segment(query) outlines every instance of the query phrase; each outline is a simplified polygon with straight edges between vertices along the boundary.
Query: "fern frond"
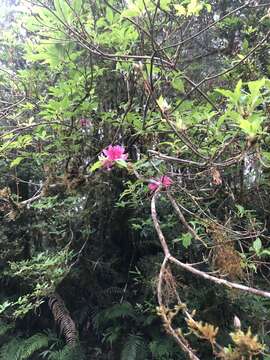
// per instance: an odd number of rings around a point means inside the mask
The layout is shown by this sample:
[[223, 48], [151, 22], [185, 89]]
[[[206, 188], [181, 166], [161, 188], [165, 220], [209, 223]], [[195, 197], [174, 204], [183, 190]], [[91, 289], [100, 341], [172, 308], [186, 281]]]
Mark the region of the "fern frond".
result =
[[103, 297], [112, 299], [112, 297], [118, 297], [116, 296], [120, 297], [123, 292], [123, 289], [119, 287], [116, 286], [112, 286], [108, 288], [103, 290], [102, 292], [101, 290], [101, 296], [103, 296]]
[[116, 304], [97, 313], [93, 314], [92, 318], [92, 322], [95, 329], [98, 329], [103, 327], [107, 325], [109, 321], [114, 320], [120, 318], [126, 318], [128, 317], [136, 319], [136, 314], [132, 306], [129, 302], [122, 302], [124, 303]]
[[30, 358], [35, 352], [43, 348], [48, 346], [48, 339], [46, 335], [42, 334], [36, 334], [31, 337], [27, 339], [15, 338], [10, 341], [1, 347], [0, 354], [0, 360], [26, 360]]
[[50, 360], [84, 360], [85, 358], [84, 352], [82, 350], [79, 346], [73, 347], [66, 345], [64, 348], [58, 351], [55, 351], [50, 354], [48, 358]]
[[146, 345], [142, 337], [143, 336], [138, 335], [130, 334], [122, 350], [121, 355], [121, 360], [134, 360], [145, 359], [147, 355], [146, 352]]
[[59, 294], [55, 294], [50, 297], [50, 298], [48, 303], [53, 315], [55, 321], [60, 327], [60, 331], [64, 336], [68, 345], [73, 346], [77, 344], [78, 339], [78, 335], [75, 323], [71, 317], [69, 312], [65, 305], [64, 301], [63, 300], [60, 296]]
[[122, 318], [131, 317], [135, 318], [136, 316], [135, 312], [132, 306], [129, 302], [124, 302], [120, 304], [116, 304], [109, 308], [104, 311], [106, 312], [105, 317], [109, 320], [114, 320], [112, 319]]
[[6, 334], [12, 329], [14, 328], [14, 324], [9, 324], [2, 322], [0, 322], [0, 337], [4, 336]]
[[17, 338], [18, 339], [14, 338], [12, 340], [2, 346], [0, 350], [0, 360], [20, 360], [20, 355], [19, 355], [21, 344], [22, 346], [22, 340]]
[[22, 345], [20, 355], [20, 360], [26, 360], [34, 353], [42, 348], [48, 347], [48, 338], [46, 335], [42, 334], [36, 334], [31, 337], [25, 340]]

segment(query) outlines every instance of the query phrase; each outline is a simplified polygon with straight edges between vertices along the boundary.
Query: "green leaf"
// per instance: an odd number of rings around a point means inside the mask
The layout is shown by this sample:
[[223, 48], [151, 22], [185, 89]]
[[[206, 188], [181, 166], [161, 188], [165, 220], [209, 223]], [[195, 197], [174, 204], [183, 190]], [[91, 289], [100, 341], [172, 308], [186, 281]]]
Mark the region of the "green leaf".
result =
[[235, 88], [234, 94], [237, 100], [238, 99], [239, 99], [241, 95], [242, 81], [241, 79], [240, 79], [237, 84]]
[[235, 205], [238, 211], [240, 217], [243, 217], [244, 213], [245, 215], [245, 211], [244, 207], [238, 204]]
[[249, 83], [247, 84], [250, 92], [253, 96], [255, 96], [259, 94], [261, 89], [265, 84], [265, 80], [264, 78], [256, 81], [247, 82]]
[[157, 103], [159, 107], [162, 111], [164, 111], [168, 110], [170, 106], [169, 105], [166, 100], [167, 99], [164, 99], [162, 95], [161, 95], [157, 101]]
[[270, 152], [263, 151], [261, 152], [263, 159], [263, 160], [267, 162], [267, 165], [269, 165], [270, 161]]
[[181, 117], [177, 117], [176, 120], [175, 124], [177, 129], [181, 131], [186, 129], [186, 126], [182, 118]]
[[191, 244], [192, 239], [192, 235], [190, 233], [186, 233], [182, 235], [181, 238], [182, 243], [185, 248], [188, 248]]
[[1, 304], [0, 305], [0, 314], [2, 313], [8, 308], [13, 305], [13, 303], [8, 301], [7, 299], [6, 301], [5, 301]]
[[173, 79], [172, 84], [173, 88], [177, 90], [182, 93], [184, 92], [184, 84], [182, 80], [179, 76], [177, 76]]
[[102, 165], [101, 161], [99, 160], [93, 164], [90, 168], [90, 172], [93, 172], [100, 168]]
[[135, 17], [140, 15], [143, 9], [139, 6], [138, 1], [137, 3], [131, 2], [130, 1], [129, 7], [125, 10], [122, 12], [121, 16], [124, 17]]
[[242, 118], [239, 123], [239, 127], [246, 133], [251, 136], [252, 136], [256, 135], [262, 131], [261, 124], [263, 120], [263, 119], [259, 114], [255, 114], [255, 113], [251, 115], [248, 120]]
[[262, 256], [270, 256], [270, 249], [265, 249], [261, 251], [260, 254]]
[[11, 168], [16, 166], [20, 164], [23, 159], [24, 161], [24, 157], [20, 156], [16, 158], [11, 162], [10, 167]]
[[127, 162], [125, 160], [119, 159], [121, 160], [116, 160], [116, 164], [121, 168], [127, 168]]
[[106, 12], [106, 18], [111, 25], [113, 23], [114, 15], [112, 9], [109, 7], [107, 7]]
[[255, 238], [257, 239], [253, 242], [252, 246], [256, 253], [258, 254], [260, 251], [262, 247], [262, 244], [260, 238]]
[[57, 16], [64, 22], [68, 22], [69, 21], [71, 16], [72, 16], [72, 10], [69, 6], [65, 0], [54, 0], [54, 5], [56, 12]]
[[72, 3], [72, 5], [71, 5], [73, 9], [74, 9], [77, 14], [79, 14], [81, 11], [83, 7], [83, 5], [82, 0], [73, 0]]
[[252, 124], [247, 120], [242, 118], [239, 123], [240, 128], [246, 133], [250, 135], [252, 135]]
[[173, 5], [176, 11], [178, 16], [185, 16], [187, 15], [187, 11], [185, 7], [183, 5], [177, 4], [175, 4]]
[[171, 0], [160, 0], [160, 7], [166, 11], [167, 11], [171, 8], [170, 7]]
[[208, 13], [210, 13], [212, 9], [212, 8], [211, 4], [205, 4], [205, 7]]
[[46, 131], [43, 127], [39, 127], [35, 133], [37, 139], [44, 140], [45, 140], [47, 136], [47, 132]]
[[190, 0], [190, 2], [187, 7], [187, 14], [188, 16], [195, 15], [195, 16], [199, 15], [199, 12], [203, 9], [203, 5], [201, 1], [197, 0]]
[[231, 90], [223, 89], [215, 89], [215, 91], [219, 93], [225, 97], [232, 99], [233, 99], [234, 95], [234, 94]]

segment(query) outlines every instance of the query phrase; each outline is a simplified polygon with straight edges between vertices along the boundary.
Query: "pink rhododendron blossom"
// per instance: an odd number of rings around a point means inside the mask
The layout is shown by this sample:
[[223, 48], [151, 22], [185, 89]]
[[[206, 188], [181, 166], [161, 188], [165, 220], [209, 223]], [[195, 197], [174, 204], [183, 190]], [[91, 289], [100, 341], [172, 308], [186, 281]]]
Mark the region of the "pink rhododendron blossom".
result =
[[99, 158], [99, 159], [101, 162], [103, 167], [106, 167], [104, 168], [109, 169], [114, 165], [116, 161], [120, 160], [125, 161], [129, 155], [124, 153], [125, 152], [125, 148], [122, 146], [118, 145], [112, 146], [114, 145], [109, 145], [108, 148], [103, 150], [102, 154]]
[[161, 181], [163, 186], [166, 188], [170, 187], [173, 182], [171, 178], [167, 176], [163, 176]]
[[165, 175], [160, 178], [156, 180], [152, 180], [152, 181], [148, 186], [148, 187], [150, 191], [154, 191], [158, 189], [161, 186], [167, 189], [169, 187], [170, 187], [173, 182], [171, 178]]
[[88, 127], [92, 125], [91, 121], [89, 119], [83, 118], [79, 120], [79, 123], [81, 127]]
[[148, 188], [150, 191], [154, 191], [159, 187], [160, 183], [161, 182], [155, 182], [157, 181], [153, 182], [152, 182], [148, 184]]

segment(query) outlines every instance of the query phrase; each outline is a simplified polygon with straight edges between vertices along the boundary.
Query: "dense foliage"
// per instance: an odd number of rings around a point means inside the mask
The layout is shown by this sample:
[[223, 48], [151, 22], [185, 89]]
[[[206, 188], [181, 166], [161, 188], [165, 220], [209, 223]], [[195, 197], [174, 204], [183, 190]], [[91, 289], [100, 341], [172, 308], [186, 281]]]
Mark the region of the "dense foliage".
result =
[[215, 0], [136, 0], [132, 1], [102, 0], [2, 0], [0, 23], [0, 217], [1, 221], [0, 252], [0, 360], [55, 359], [175, 360], [180, 359], [270, 359], [270, 324], [268, 319], [270, 308], [270, 209], [269, 204], [270, 130], [270, 5], [267, 1]]

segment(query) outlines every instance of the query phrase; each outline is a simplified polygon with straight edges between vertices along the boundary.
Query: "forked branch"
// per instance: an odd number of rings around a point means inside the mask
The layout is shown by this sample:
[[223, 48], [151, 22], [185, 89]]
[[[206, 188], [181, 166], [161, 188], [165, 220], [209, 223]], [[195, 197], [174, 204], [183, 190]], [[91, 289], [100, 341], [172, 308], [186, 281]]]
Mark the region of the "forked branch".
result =
[[[159, 306], [158, 313], [163, 321], [165, 330], [172, 336], [179, 346], [189, 357], [189, 359], [194, 360], [199, 359], [183, 335], [181, 329], [174, 329], [172, 325], [172, 321], [175, 315], [181, 310], [186, 317], [188, 324], [200, 325], [203, 330], [202, 324], [193, 320], [192, 316], [188, 312], [185, 305], [181, 301], [177, 293], [176, 297], [178, 304], [176, 305], [174, 310], [170, 310], [164, 305], [163, 294], [163, 286], [166, 281], [166, 274], [169, 263], [175, 264], [178, 267], [204, 279], [226, 287], [232, 289], [236, 289], [244, 292], [263, 297], [270, 298], [270, 292], [236, 283], [211, 275], [204, 271], [199, 270], [190, 264], [184, 263], [171, 255], [166, 239], [161, 229], [157, 215], [156, 205], [156, 201], [161, 192], [161, 188], [158, 188], [153, 195], [151, 203], [151, 213], [154, 226], [159, 238], [164, 254], [164, 259], [160, 269], [157, 286], [157, 294]], [[167, 195], [173, 206], [180, 220], [189, 231], [191, 230], [173, 197], [167, 191]], [[222, 352], [222, 347], [213, 340], [212, 345], [214, 353], [217, 353], [215, 349]], [[194, 231], [191, 232], [195, 239], [201, 241], [201, 240]], [[213, 326], [205, 324], [205, 329], [208, 325], [209, 329]], [[216, 328], [217, 333], [218, 328]]]

